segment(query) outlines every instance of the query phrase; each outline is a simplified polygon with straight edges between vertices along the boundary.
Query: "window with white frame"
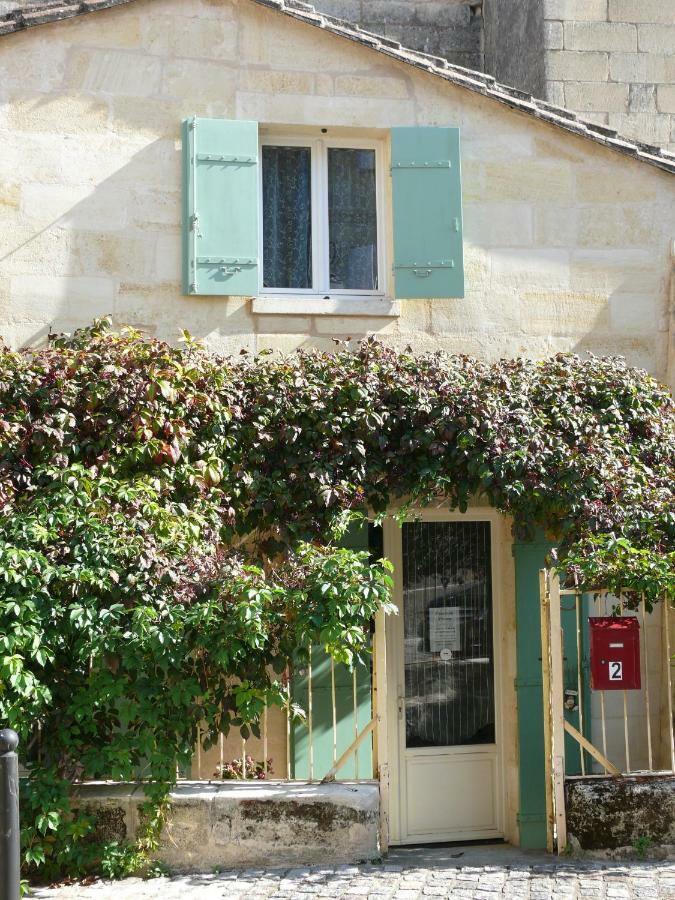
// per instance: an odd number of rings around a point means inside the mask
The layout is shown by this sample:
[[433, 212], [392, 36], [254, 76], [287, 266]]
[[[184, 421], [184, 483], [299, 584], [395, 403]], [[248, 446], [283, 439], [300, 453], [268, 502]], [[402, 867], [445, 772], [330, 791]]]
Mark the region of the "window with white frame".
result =
[[260, 200], [261, 294], [314, 295], [329, 298], [346, 295], [364, 296], [382, 294], [384, 284], [381, 147], [377, 141], [273, 136], [261, 139]]

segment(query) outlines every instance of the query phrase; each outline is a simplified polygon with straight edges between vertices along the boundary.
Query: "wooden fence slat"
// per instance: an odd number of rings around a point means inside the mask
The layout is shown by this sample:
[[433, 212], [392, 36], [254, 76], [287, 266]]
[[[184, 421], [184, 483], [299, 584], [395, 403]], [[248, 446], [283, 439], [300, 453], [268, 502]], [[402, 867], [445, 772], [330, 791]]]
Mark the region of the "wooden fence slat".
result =
[[560, 582], [557, 572], [553, 571], [549, 574], [549, 612], [550, 634], [550, 659], [551, 721], [554, 811], [556, 827], [556, 844], [559, 855], [566, 851], [567, 844], [567, 833], [564, 788], [565, 766], [565, 741], [563, 650], [563, 638], [561, 616]]
[[550, 671], [550, 638], [549, 623], [550, 619], [549, 608], [550, 604], [548, 574], [547, 570], [540, 570], [540, 602], [542, 671], [543, 711], [545, 785], [547, 848], [548, 852], [553, 852], [553, 825], [554, 821], [553, 798], [551, 712]]

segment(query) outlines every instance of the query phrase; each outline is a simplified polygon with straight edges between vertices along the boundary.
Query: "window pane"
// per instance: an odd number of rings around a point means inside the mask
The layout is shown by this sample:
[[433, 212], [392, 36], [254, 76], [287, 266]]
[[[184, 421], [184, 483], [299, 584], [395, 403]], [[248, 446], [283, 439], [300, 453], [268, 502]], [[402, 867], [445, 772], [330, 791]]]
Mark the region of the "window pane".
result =
[[435, 747], [494, 743], [495, 728], [490, 545], [490, 525], [485, 522], [456, 522], [446, 523], [419, 522], [403, 524], [403, 588], [405, 667], [405, 715], [407, 747]]
[[330, 287], [334, 289], [377, 290], [377, 230], [376, 205], [375, 150], [328, 148]]
[[312, 288], [311, 179], [311, 150], [307, 147], [283, 147], [263, 146], [262, 153], [263, 206], [263, 283], [265, 287], [278, 288]]

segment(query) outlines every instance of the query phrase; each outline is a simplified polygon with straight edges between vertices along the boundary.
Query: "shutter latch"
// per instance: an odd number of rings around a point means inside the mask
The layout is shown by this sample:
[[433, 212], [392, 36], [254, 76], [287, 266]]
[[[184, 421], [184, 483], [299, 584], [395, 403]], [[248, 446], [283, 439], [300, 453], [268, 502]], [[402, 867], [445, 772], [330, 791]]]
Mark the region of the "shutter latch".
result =
[[196, 213], [190, 216], [190, 228], [195, 232], [197, 237], [203, 237], [203, 236], [199, 228], [199, 221], [198, 214]]

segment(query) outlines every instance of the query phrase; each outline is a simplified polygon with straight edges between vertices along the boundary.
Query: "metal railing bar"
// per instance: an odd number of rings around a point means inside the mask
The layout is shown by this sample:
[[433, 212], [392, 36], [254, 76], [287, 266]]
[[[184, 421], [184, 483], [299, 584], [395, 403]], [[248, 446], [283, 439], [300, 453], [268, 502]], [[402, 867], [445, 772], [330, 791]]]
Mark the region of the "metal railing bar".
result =
[[[604, 757], [607, 758], [607, 742], [606, 727], [605, 704], [605, 690], [600, 690], [601, 725], [603, 752]], [[605, 767], [605, 774], [608, 774], [608, 771]]]
[[335, 666], [334, 661], [331, 657], [331, 690], [332, 712], [332, 763], [334, 766], [337, 759], [337, 708], [336, 699], [335, 676]]
[[286, 727], [286, 741], [287, 771], [287, 778], [290, 782], [292, 779], [291, 764], [291, 701], [290, 678], [288, 676], [287, 687]]
[[[582, 672], [581, 641], [581, 606], [583, 602], [583, 594], [575, 593], [575, 602], [576, 632], [577, 662], [577, 694], [579, 727], [579, 731], [583, 736], [584, 730], [583, 695]], [[582, 775], [586, 775], [585, 758], [583, 747], [580, 753], [580, 762]]]
[[666, 655], [667, 692], [668, 714], [668, 723], [670, 743], [671, 769], [675, 773], [675, 736], [673, 724], [673, 695], [672, 684], [670, 630], [669, 624], [670, 598], [664, 594], [663, 603], [663, 616], [665, 633]]
[[[626, 772], [630, 773], [631, 769], [630, 762], [629, 732], [628, 723], [627, 696], [627, 692], [624, 688], [623, 693], [623, 708], [624, 730]], [[623, 616], [624, 610], [623, 594], [619, 594], [619, 608], [620, 616]]]
[[547, 852], [553, 853], [553, 832], [554, 812], [552, 758], [553, 754], [552, 745], [551, 691], [550, 674], [550, 570], [540, 570], [541, 626], [542, 678], [545, 780], [546, 826]]
[[641, 605], [644, 647], [644, 666], [645, 688], [645, 703], [647, 722], [647, 736], [649, 769], [653, 771], [653, 755], [651, 725], [650, 702], [649, 673], [649, 661], [646, 616], [646, 607], [644, 593], [641, 593]]
[[[357, 688], [357, 680], [356, 667], [354, 667], [352, 675], [353, 710], [354, 730], [354, 740], [357, 741], [359, 735], [358, 728], [358, 711]], [[357, 750], [354, 754], [355, 773], [355, 777], [358, 782], [359, 779], [359, 755]]]
[[313, 747], [313, 703], [312, 690], [313, 686], [312, 677], [312, 647], [310, 644], [309, 651], [308, 674], [308, 725], [309, 747], [309, 782], [313, 781], [314, 764]]
[[263, 714], [263, 727], [262, 731], [263, 739], [263, 772], [266, 780], [267, 779], [268, 769], [268, 707], [265, 706]]
[[624, 729], [625, 752], [626, 762], [626, 774], [631, 772], [630, 759], [629, 734], [627, 703], [627, 691], [623, 690], [623, 707]]

